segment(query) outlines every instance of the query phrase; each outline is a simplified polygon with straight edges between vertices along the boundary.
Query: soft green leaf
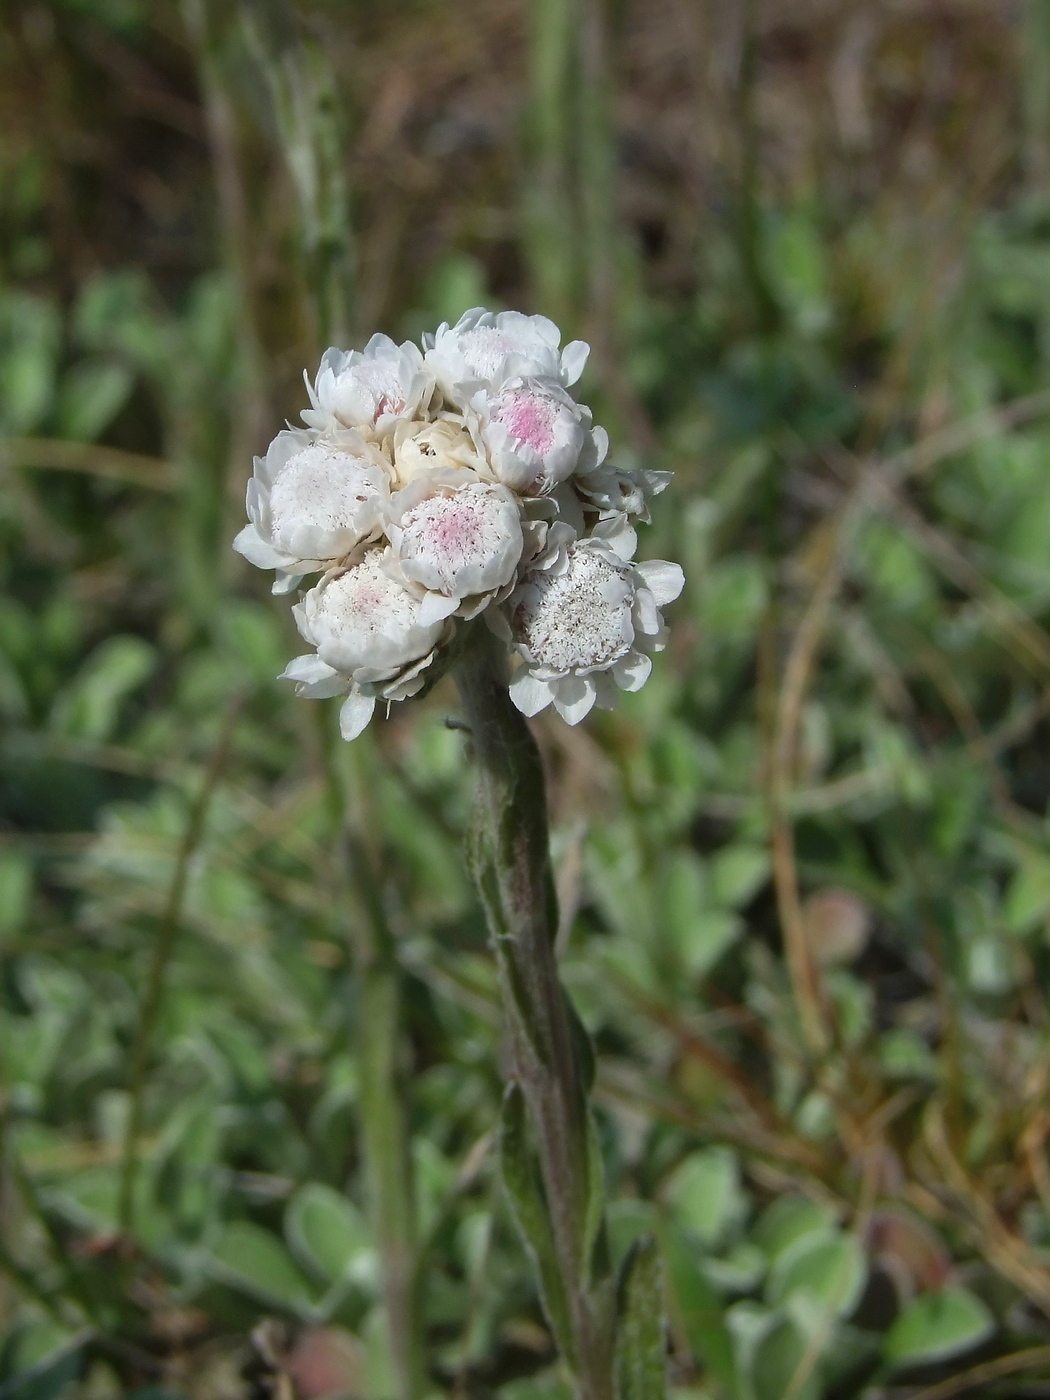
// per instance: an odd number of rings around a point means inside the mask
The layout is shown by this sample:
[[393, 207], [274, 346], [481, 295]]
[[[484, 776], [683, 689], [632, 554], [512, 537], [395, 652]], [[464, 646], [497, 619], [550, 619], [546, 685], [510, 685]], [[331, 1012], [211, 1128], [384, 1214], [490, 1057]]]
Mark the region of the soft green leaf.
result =
[[713, 897], [720, 904], [734, 909], [748, 902], [769, 877], [770, 863], [768, 851], [763, 847], [745, 844], [736, 844], [724, 848], [710, 859], [711, 884]]
[[281, 1241], [267, 1230], [248, 1221], [234, 1221], [226, 1226], [212, 1253], [212, 1269], [216, 1275], [231, 1286], [270, 1305], [290, 1311], [300, 1316], [311, 1317], [315, 1309], [315, 1295], [309, 1283]]
[[0, 855], [0, 935], [5, 935], [18, 931], [23, 925], [27, 917], [32, 889], [32, 865], [24, 854], [16, 850], [1, 850]]
[[84, 442], [93, 442], [103, 433], [126, 402], [134, 383], [134, 375], [126, 366], [115, 362], [102, 360], [86, 362], [73, 368], [63, 378], [58, 388], [56, 411], [56, 427], [61, 437]]
[[568, 1310], [552, 1237], [548, 1211], [536, 1165], [528, 1144], [524, 1096], [517, 1084], [512, 1084], [504, 1098], [500, 1131], [500, 1160], [503, 1184], [517, 1228], [534, 1265], [545, 1312], [563, 1356], [571, 1359], [573, 1352]]
[[740, 1185], [738, 1161], [734, 1153], [728, 1149], [715, 1147], [694, 1152], [681, 1163], [668, 1183], [667, 1196], [679, 1224], [690, 1230], [707, 1246], [714, 1246], [741, 1217], [745, 1208], [745, 1201]]
[[896, 1318], [885, 1340], [884, 1354], [887, 1361], [894, 1369], [946, 1360], [971, 1349], [988, 1339], [995, 1329], [995, 1322], [985, 1304], [966, 1288], [950, 1287], [920, 1295]]
[[847, 1316], [858, 1302], [866, 1281], [867, 1265], [863, 1252], [852, 1235], [839, 1234], [826, 1237], [815, 1234], [802, 1237], [795, 1247], [784, 1251], [778, 1258], [771, 1271], [768, 1284], [768, 1300], [775, 1306], [783, 1303], [794, 1293], [804, 1291], [838, 1316]]
[[312, 1182], [301, 1187], [290, 1200], [285, 1217], [285, 1235], [292, 1252], [303, 1266], [328, 1284], [351, 1278], [362, 1283], [371, 1282], [375, 1269], [375, 1256], [363, 1217], [350, 1200], [322, 1183]]
[[651, 1236], [635, 1242], [623, 1264], [618, 1282], [616, 1356], [617, 1400], [663, 1400], [666, 1393], [666, 1373], [664, 1345], [663, 1299], [659, 1252], [655, 1239]]
[[664, 1241], [664, 1254], [674, 1309], [694, 1357], [714, 1376], [730, 1395], [736, 1394], [737, 1376], [733, 1342], [720, 1301], [704, 1275], [701, 1256], [677, 1230], [669, 1230]]
[[758, 1339], [750, 1355], [749, 1374], [755, 1400], [788, 1400], [816, 1400], [821, 1391], [810, 1341], [792, 1317], [782, 1315], [775, 1318]]
[[806, 1197], [790, 1193], [775, 1200], [758, 1221], [752, 1233], [752, 1240], [762, 1248], [770, 1260], [775, 1260], [790, 1247], [806, 1236], [815, 1234], [826, 1235], [834, 1227], [834, 1217], [829, 1210]]
[[155, 651], [146, 641], [134, 636], [114, 636], [101, 643], [90, 656], [70, 685], [57, 700], [52, 719], [54, 726], [65, 733], [87, 739], [100, 740], [108, 738], [115, 727], [121, 705], [151, 674], [156, 663]]

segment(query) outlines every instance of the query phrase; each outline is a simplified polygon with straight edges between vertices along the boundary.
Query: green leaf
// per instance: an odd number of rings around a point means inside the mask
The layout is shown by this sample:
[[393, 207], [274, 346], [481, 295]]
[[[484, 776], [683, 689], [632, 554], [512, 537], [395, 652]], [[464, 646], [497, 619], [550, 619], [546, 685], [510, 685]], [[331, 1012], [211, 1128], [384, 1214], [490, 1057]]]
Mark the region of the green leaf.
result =
[[853, 1236], [842, 1234], [825, 1237], [818, 1234], [803, 1236], [794, 1247], [787, 1250], [776, 1261], [770, 1275], [767, 1294], [769, 1302], [775, 1306], [784, 1302], [795, 1293], [804, 1292], [838, 1316], [846, 1316], [855, 1308], [866, 1282], [867, 1264], [862, 1250]]
[[618, 1283], [616, 1358], [617, 1400], [662, 1400], [666, 1393], [663, 1302], [659, 1252], [654, 1238], [650, 1236], [635, 1242], [624, 1261]]
[[711, 1373], [730, 1395], [737, 1394], [737, 1373], [733, 1343], [719, 1299], [705, 1277], [702, 1268], [702, 1258], [678, 1232], [671, 1230], [664, 1241], [664, 1254], [674, 1308], [693, 1356]]
[[231, 1286], [270, 1305], [285, 1309], [305, 1318], [314, 1317], [316, 1299], [309, 1283], [279, 1239], [264, 1228], [247, 1221], [234, 1221], [226, 1226], [212, 1254], [213, 1273]]
[[750, 1355], [748, 1368], [754, 1400], [785, 1400], [790, 1393], [791, 1400], [817, 1400], [820, 1387], [815, 1365], [810, 1366], [808, 1376], [804, 1373], [811, 1356], [809, 1339], [791, 1317], [780, 1316], [775, 1318], [756, 1342]]
[[87, 362], [75, 367], [66, 374], [60, 384], [57, 397], [56, 427], [59, 437], [92, 443], [103, 433], [126, 402], [134, 383], [134, 375], [124, 364], [101, 360]]
[[748, 902], [769, 877], [770, 861], [768, 852], [765, 848], [748, 844], [737, 844], [724, 848], [711, 858], [710, 865], [712, 894], [718, 904], [734, 909]]
[[107, 639], [94, 650], [68, 688], [58, 697], [52, 715], [52, 724], [64, 733], [95, 740], [107, 739], [115, 727], [122, 702], [149, 677], [156, 663], [154, 649], [137, 636], [115, 636]]
[[20, 930], [28, 916], [33, 880], [32, 865], [24, 853], [13, 849], [0, 852], [0, 934], [8, 934]]
[[584, 1222], [583, 1257], [591, 1277], [600, 1278], [603, 1272], [608, 1273], [607, 1254], [607, 1239], [603, 1238], [604, 1226], [605, 1185], [601, 1145], [593, 1115], [587, 1114], [587, 1198]]
[[547, 1207], [534, 1159], [528, 1145], [524, 1096], [518, 1084], [512, 1084], [507, 1091], [503, 1104], [500, 1129], [500, 1160], [503, 1184], [516, 1225], [534, 1266], [544, 1311], [562, 1354], [571, 1364], [573, 1350], [568, 1308], [551, 1233]]
[[995, 1322], [984, 1303], [966, 1288], [953, 1287], [921, 1295], [898, 1316], [891, 1327], [884, 1343], [884, 1356], [894, 1369], [944, 1360], [971, 1349], [987, 1339], [995, 1329]]
[[690, 1230], [707, 1246], [714, 1246], [741, 1217], [746, 1204], [740, 1186], [737, 1158], [729, 1149], [718, 1147], [695, 1152], [685, 1159], [673, 1174], [668, 1189], [668, 1198], [678, 1222]]
[[289, 1203], [285, 1217], [285, 1234], [288, 1244], [298, 1261], [313, 1274], [329, 1284], [348, 1278], [366, 1285], [374, 1276], [376, 1255], [371, 1246], [367, 1227], [360, 1213], [350, 1200], [326, 1185], [315, 1182], [301, 1186]]
[[834, 1217], [829, 1210], [806, 1197], [794, 1194], [780, 1197], [765, 1211], [752, 1232], [752, 1239], [773, 1262], [786, 1250], [807, 1235], [818, 1234], [826, 1235], [834, 1228]]

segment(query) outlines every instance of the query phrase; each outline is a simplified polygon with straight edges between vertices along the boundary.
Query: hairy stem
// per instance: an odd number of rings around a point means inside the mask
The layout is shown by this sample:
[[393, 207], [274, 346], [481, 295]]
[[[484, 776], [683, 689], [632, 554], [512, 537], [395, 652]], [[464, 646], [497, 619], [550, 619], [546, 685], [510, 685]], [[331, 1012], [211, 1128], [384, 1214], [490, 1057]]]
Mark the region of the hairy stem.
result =
[[580, 1400], [610, 1400], [614, 1393], [614, 1306], [601, 1210], [600, 1187], [587, 1109], [588, 1045], [557, 974], [554, 945], [557, 923], [543, 773], [539, 752], [525, 720], [510, 701], [493, 637], [481, 626], [456, 674], [479, 770], [472, 855], [474, 877], [480, 893], [498, 961], [513, 1076], [526, 1102], [540, 1170], [557, 1268], [560, 1276]]

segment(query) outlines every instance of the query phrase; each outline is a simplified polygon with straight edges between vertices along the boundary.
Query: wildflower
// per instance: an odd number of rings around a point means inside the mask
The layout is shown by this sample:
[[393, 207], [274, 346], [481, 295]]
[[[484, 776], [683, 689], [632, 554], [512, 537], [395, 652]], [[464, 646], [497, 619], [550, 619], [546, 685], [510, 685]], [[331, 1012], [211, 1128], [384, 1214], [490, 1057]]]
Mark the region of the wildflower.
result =
[[551, 704], [570, 724], [643, 684], [666, 635], [660, 609], [678, 595], [684, 582], [678, 565], [661, 561], [634, 563], [636, 520], [649, 520], [649, 501], [667, 485], [670, 473], [625, 469], [607, 461], [608, 436], [568, 391], [582, 371], [589, 348], [580, 341], [560, 347], [560, 331], [545, 317], [474, 309], [417, 346], [375, 335], [363, 351], [326, 350], [302, 416], [309, 428], [282, 431], [256, 465], [247, 493], [248, 522], [234, 544], [254, 565], [276, 570], [275, 592], [287, 592], [310, 572], [324, 575], [293, 610], [310, 652], [294, 659], [283, 673], [304, 697], [341, 697], [340, 730], [348, 740], [365, 728], [378, 704], [415, 696], [453, 655], [449, 645], [465, 623], [480, 615], [513, 655], [511, 695], [519, 710], [531, 716]]
[[424, 674], [447, 630], [441, 617], [426, 622], [421, 616], [422, 599], [395, 576], [388, 547], [375, 546], [348, 568], [330, 572], [293, 610], [300, 633], [316, 652], [293, 659], [281, 677], [297, 682], [297, 693], [314, 699], [344, 694], [346, 698], [340, 712], [340, 729], [345, 739], [355, 738], [371, 719], [377, 699], [400, 700], [415, 694], [426, 683]]
[[468, 409], [495, 479], [517, 492], [530, 495], [546, 495], [577, 469], [589, 444], [592, 458], [597, 454], [592, 438], [590, 410], [574, 401], [556, 380], [518, 377], [509, 381], [497, 394], [482, 390], [473, 395]]
[[462, 418], [445, 415], [436, 421], [416, 423], [405, 422], [397, 425], [393, 437], [393, 458], [395, 479], [398, 486], [405, 486], [421, 474], [441, 469], [482, 468], [483, 464]]
[[314, 384], [306, 383], [312, 407], [300, 415], [308, 426], [322, 430], [334, 427], [355, 428], [380, 437], [391, 431], [399, 420], [412, 418], [424, 410], [433, 387], [419, 348], [410, 341], [399, 346], [386, 335], [377, 334], [370, 339], [362, 352], [329, 348], [323, 356]]
[[574, 341], [559, 351], [560, 331], [554, 323], [541, 315], [528, 316], [514, 311], [491, 313], [480, 307], [466, 312], [453, 328], [443, 322], [425, 350], [425, 361], [448, 401], [461, 405], [465, 395], [482, 388], [497, 392], [515, 377], [541, 377], [568, 388], [580, 378], [590, 349], [584, 342]]
[[651, 669], [651, 654], [665, 645], [665, 629], [659, 609], [679, 595], [684, 581], [680, 567], [664, 560], [633, 564], [616, 554], [605, 539], [590, 537], [563, 547], [561, 560], [546, 571], [528, 574], [507, 601], [512, 639], [523, 664], [511, 678], [510, 693], [515, 704], [525, 715], [534, 715], [552, 703], [567, 723], [578, 724], [596, 703], [602, 708], [612, 708], [619, 690], [634, 691], [646, 681]]
[[264, 458], [255, 458], [253, 478], [248, 483], [246, 502], [250, 523], [237, 536], [233, 546], [258, 567], [276, 569], [275, 593], [286, 592], [297, 585], [304, 574], [324, 571], [378, 532], [381, 506], [388, 496], [392, 473], [386, 459], [356, 432], [338, 432], [324, 438], [300, 429], [278, 433]]
[[499, 590], [512, 582], [525, 546], [519, 507], [512, 493], [503, 486], [482, 482], [473, 472], [444, 470], [423, 474], [393, 496], [387, 515], [387, 534], [404, 579], [426, 591], [420, 614], [425, 621], [454, 613], [469, 617], [481, 610]]

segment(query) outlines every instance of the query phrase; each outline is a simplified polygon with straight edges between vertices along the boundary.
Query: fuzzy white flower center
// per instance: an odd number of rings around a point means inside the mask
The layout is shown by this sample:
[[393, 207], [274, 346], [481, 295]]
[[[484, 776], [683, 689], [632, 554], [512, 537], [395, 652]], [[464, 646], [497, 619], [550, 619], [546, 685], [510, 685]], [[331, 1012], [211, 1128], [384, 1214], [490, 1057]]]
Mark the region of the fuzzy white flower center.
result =
[[619, 569], [592, 550], [573, 549], [568, 569], [561, 574], [539, 573], [532, 578], [514, 612], [515, 629], [537, 663], [557, 671], [608, 666], [629, 652], [632, 633], [630, 622], [631, 592], [625, 569]]
[[460, 346], [464, 361], [471, 372], [479, 378], [491, 380], [497, 375], [505, 358], [515, 348], [507, 336], [496, 327], [479, 326], [462, 334]]
[[383, 488], [384, 476], [381, 466], [368, 459], [343, 452], [327, 444], [317, 443], [292, 456], [278, 472], [270, 490], [270, 510], [274, 533], [277, 537], [307, 525], [329, 533], [354, 528], [356, 516], [362, 503]]
[[403, 413], [406, 405], [404, 388], [397, 374], [389, 365], [379, 361], [360, 361], [354, 368], [353, 373], [361, 385], [372, 398], [374, 406], [374, 419], [387, 414], [398, 414]]
[[328, 582], [322, 590], [314, 620], [316, 629], [334, 643], [365, 642], [371, 636], [395, 637], [416, 627], [420, 603], [404, 586], [382, 569], [382, 550], [369, 551], [358, 564]]
[[554, 447], [555, 441], [554, 425], [559, 412], [559, 405], [549, 396], [524, 387], [505, 391], [499, 400], [493, 415], [496, 420], [504, 425], [515, 440], [534, 449], [540, 456], [544, 456]]
[[507, 554], [507, 545], [504, 503], [484, 490], [466, 488], [447, 494], [435, 494], [425, 499], [408, 511], [403, 520], [403, 534], [399, 551], [402, 565], [410, 575], [425, 573], [428, 585], [450, 596], [457, 595], [460, 576], [467, 567], [483, 571], [501, 562]]

